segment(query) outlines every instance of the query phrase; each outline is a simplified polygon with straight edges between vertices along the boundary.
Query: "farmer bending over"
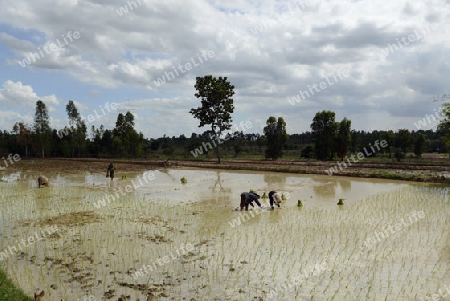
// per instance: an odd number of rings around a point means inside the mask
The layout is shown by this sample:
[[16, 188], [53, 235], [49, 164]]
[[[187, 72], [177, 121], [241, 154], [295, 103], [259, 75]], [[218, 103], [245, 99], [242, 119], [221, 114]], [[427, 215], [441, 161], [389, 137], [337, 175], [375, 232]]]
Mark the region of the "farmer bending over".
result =
[[273, 204], [275, 203], [279, 208], [281, 202], [279, 194], [275, 191], [270, 191], [268, 195], [269, 196], [270, 204], [271, 209], [275, 209], [274, 208]]
[[48, 178], [42, 175], [41, 174], [38, 178], [38, 187], [40, 188], [41, 186], [48, 187], [49, 183], [49, 182]]
[[254, 207], [253, 202], [254, 200], [258, 206], [261, 207], [262, 207], [260, 202], [257, 200], [261, 197], [260, 196], [254, 193], [246, 192], [242, 192], [241, 195], [240, 210], [242, 211], [244, 208], [245, 206], [245, 210], [248, 211], [248, 207], [250, 204], [253, 208]]

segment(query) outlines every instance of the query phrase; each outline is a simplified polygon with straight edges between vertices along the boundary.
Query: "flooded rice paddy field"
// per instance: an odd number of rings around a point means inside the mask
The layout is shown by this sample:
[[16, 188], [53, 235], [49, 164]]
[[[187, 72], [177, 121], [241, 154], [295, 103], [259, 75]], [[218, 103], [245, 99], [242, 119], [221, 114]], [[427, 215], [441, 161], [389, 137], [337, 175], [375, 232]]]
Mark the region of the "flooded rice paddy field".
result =
[[[127, 173], [125, 180], [120, 175], [111, 183], [104, 174], [78, 173], [53, 174], [50, 178], [51, 187], [38, 189], [35, 180], [23, 173], [3, 174], [0, 186], [0, 265], [29, 296], [38, 289], [45, 289], [47, 300], [83, 300], [85, 296], [99, 300], [231, 300], [425, 300], [432, 297], [447, 301], [446, 289], [450, 290], [449, 200], [447, 187], [436, 185], [323, 176], [306, 176], [277, 173], [231, 172], [195, 170], [151, 170], [144, 173]], [[283, 192], [287, 198], [280, 209], [239, 212], [234, 210], [239, 204], [239, 194], [250, 189], [268, 193], [271, 189]], [[345, 199], [343, 207], [336, 204], [339, 198]], [[182, 185], [180, 179], [183, 175], [189, 181]], [[300, 198], [304, 207], [296, 207]]]

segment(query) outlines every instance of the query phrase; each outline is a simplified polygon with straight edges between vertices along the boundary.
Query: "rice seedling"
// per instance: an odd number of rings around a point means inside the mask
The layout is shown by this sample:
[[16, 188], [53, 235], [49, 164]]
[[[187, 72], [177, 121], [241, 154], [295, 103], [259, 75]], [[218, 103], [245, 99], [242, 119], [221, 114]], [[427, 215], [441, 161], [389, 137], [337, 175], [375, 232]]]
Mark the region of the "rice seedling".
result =
[[[46, 224], [58, 223], [59, 235], [37, 242], [24, 251], [25, 255], [8, 257], [5, 261], [10, 278], [22, 285], [26, 293], [31, 295], [35, 288], [57, 283], [61, 296], [76, 300], [86, 289], [99, 300], [105, 298], [104, 293], [114, 288], [116, 296], [129, 294], [133, 300], [146, 296], [145, 287], [170, 297], [178, 296], [182, 292], [186, 297], [200, 299], [236, 299], [249, 300], [257, 296], [267, 300], [267, 291], [277, 288], [277, 300], [293, 300], [301, 298], [308, 300], [394, 299], [400, 296], [411, 299], [436, 292], [442, 279], [450, 279], [449, 265], [441, 256], [448, 246], [448, 196], [441, 187], [407, 186], [398, 190], [378, 193], [357, 201], [346, 201], [345, 210], [339, 210], [332, 200], [333, 207], [317, 207], [312, 200], [301, 210], [292, 210], [296, 206], [261, 214], [233, 229], [227, 224], [230, 214], [228, 209], [217, 206], [210, 210], [203, 204], [171, 204], [163, 201], [151, 200], [136, 193], [124, 196], [104, 208], [93, 210], [92, 202], [103, 195], [104, 190], [91, 190], [84, 187], [50, 187], [46, 190], [24, 189], [17, 185], [4, 185], [1, 190], [5, 197], [2, 205], [0, 231], [4, 238], [0, 242], [1, 251], [16, 241], [29, 236]], [[409, 214], [413, 211], [424, 211], [425, 217], [366, 246], [364, 242], [403, 218], [407, 223]], [[165, 263], [162, 258], [187, 243], [195, 245], [195, 251]], [[153, 272], [134, 279], [133, 273], [144, 265], [157, 263]], [[300, 273], [301, 281], [281, 289], [278, 283], [287, 283]], [[327, 269], [323, 271], [316, 268], [326, 260]], [[255, 186], [262, 192], [265, 188], [258, 182]], [[161, 259], [164, 264], [158, 265], [156, 259]], [[264, 293], [259, 289], [264, 282]], [[180, 178], [174, 173], [175, 180]]]

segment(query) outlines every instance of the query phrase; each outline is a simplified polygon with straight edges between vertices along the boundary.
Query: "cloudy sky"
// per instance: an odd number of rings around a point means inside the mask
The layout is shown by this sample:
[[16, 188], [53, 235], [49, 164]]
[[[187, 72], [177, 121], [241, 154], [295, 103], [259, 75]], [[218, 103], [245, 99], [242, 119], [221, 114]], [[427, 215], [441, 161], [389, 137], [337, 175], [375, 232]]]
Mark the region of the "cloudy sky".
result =
[[[0, 130], [11, 130], [14, 123], [21, 120], [32, 125], [36, 101], [40, 99], [48, 106], [53, 128], [61, 128], [68, 123], [65, 106], [69, 100], [74, 100], [83, 116], [94, 115], [88, 125], [114, 127], [118, 112], [132, 111], [136, 118], [136, 129], [149, 138], [204, 132], [188, 110], [201, 104], [195, 97], [195, 77], [205, 75], [226, 76], [235, 87], [233, 123], [251, 122], [254, 127], [246, 132], [260, 132], [269, 116], [282, 116], [286, 121], [289, 134], [308, 131], [315, 113], [322, 110], [334, 110], [338, 121], [345, 117], [351, 119], [353, 130], [415, 129], [414, 123], [440, 107], [441, 103], [433, 101], [433, 97], [450, 92], [450, 0], [407, 1], [331, 0], [286, 1], [282, 0], [163, 0], [106, 1], [92, 0], [0, 0], [0, 126]], [[107, 103], [118, 103], [117, 111], [108, 108]], [[437, 123], [430, 121], [425, 128], [435, 128]]]

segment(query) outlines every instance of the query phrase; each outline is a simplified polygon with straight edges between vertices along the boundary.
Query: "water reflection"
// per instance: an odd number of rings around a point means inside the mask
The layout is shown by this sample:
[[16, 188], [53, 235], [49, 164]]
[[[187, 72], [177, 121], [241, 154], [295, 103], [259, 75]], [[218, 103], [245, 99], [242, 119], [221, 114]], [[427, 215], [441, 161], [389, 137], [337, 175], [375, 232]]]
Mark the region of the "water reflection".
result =
[[313, 189], [316, 196], [325, 197], [334, 197], [336, 194], [336, 183], [332, 182], [327, 179], [318, 179], [315, 181], [321, 184], [313, 186]]
[[348, 179], [337, 179], [336, 181], [339, 185], [343, 193], [344, 192], [349, 192], [351, 189], [351, 181]]
[[[398, 189], [404, 186], [424, 186], [424, 184], [376, 179], [368, 179], [315, 175], [297, 175], [285, 173], [267, 172], [223, 171], [217, 170], [162, 169], [150, 171], [156, 175], [153, 180], [143, 183], [132, 192], [156, 200], [169, 200], [176, 203], [205, 202], [210, 201], [219, 204], [238, 206], [240, 193], [250, 189], [254, 189], [261, 193], [275, 190], [290, 196], [284, 206], [297, 206], [297, 200], [302, 200], [305, 207], [312, 206], [328, 206], [335, 207], [339, 198], [345, 199], [345, 205], [359, 201], [379, 192]], [[138, 183], [137, 178], [142, 177], [141, 173], [128, 173], [128, 180], [116, 179], [112, 181], [102, 173], [92, 174], [84, 173], [82, 174], [67, 174], [54, 176], [51, 180], [51, 187], [68, 186], [88, 187], [94, 190], [109, 189], [118, 189], [132, 183]], [[25, 182], [30, 187], [37, 187], [35, 179]], [[443, 197], [448, 198], [448, 189], [441, 189]], [[179, 180], [184, 176], [188, 179], [188, 183], [182, 184]], [[44, 189], [42, 191], [36, 190], [36, 194], [45, 194]], [[7, 185], [7, 183], [0, 182], [0, 184]]]
[[215, 201], [219, 203], [224, 202], [229, 202], [232, 196], [232, 189], [229, 187], [224, 187], [222, 183], [226, 181], [221, 179], [221, 173], [220, 171], [216, 171], [216, 178], [214, 183], [211, 187], [210, 185], [211, 191], [215, 197]]
[[18, 172], [12, 173], [8, 175], [3, 175], [0, 180], [7, 183], [13, 183], [17, 181], [17, 180], [21, 178], [21, 173], [20, 171]]
[[342, 197], [351, 193], [352, 187], [352, 183], [351, 179], [343, 178], [339, 178], [329, 178], [315, 179], [315, 183], [318, 185], [314, 185], [313, 188], [314, 194], [318, 197], [334, 198], [338, 199]]
[[264, 180], [266, 184], [270, 186], [271, 185], [275, 184], [279, 185], [283, 185], [286, 183], [286, 179], [288, 175], [283, 173], [266, 173], [268, 172], [264, 173]]
[[221, 191], [225, 190], [224, 189], [221, 182], [221, 172], [216, 172], [217, 178], [217, 179], [213, 187], [212, 188], [212, 192], [216, 192], [217, 190], [217, 186], [219, 186], [220, 190]]
[[158, 171], [162, 173], [163, 173], [168, 176], [174, 181], [178, 180], [174, 177], [174, 176], [169, 173], [169, 169], [163, 168], [165, 169], [159, 169]]

